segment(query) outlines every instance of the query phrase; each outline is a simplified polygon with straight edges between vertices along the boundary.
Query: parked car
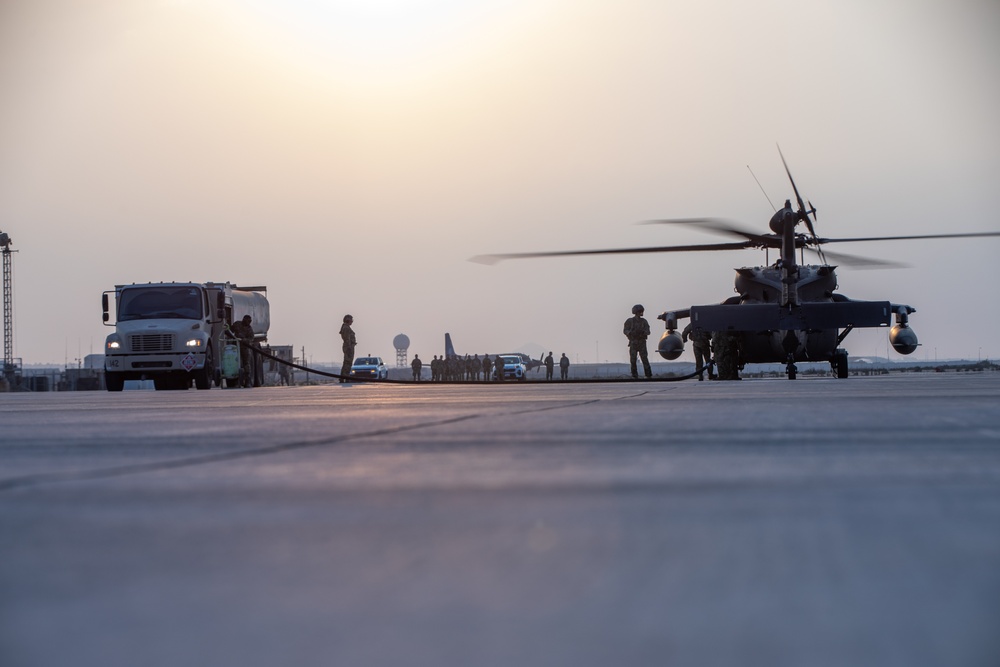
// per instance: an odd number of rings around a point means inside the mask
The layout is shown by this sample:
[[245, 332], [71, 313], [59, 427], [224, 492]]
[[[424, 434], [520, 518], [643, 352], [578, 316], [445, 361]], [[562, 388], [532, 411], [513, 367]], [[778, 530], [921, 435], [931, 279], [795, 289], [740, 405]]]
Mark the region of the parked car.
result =
[[351, 372], [351, 377], [358, 377], [378, 379], [388, 379], [388, 370], [381, 357], [373, 357], [369, 356], [356, 358], [352, 365]]
[[[524, 381], [526, 378], [526, 367], [523, 361], [519, 356], [511, 355], [502, 355], [497, 359], [502, 359], [502, 364], [505, 380], [512, 380]], [[493, 378], [497, 379], [497, 374], [500, 370], [500, 364], [495, 363]]]

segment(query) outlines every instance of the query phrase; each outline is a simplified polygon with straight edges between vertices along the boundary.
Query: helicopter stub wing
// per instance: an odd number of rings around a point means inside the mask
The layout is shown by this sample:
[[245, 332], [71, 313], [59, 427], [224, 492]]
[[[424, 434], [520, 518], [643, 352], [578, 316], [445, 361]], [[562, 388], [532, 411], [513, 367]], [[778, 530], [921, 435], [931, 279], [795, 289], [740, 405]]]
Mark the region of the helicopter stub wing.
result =
[[709, 331], [802, 331], [845, 328], [851, 326], [860, 328], [889, 326], [892, 314], [892, 307], [889, 301], [846, 301], [842, 302], [803, 303], [790, 308], [772, 304], [752, 304], [692, 306], [690, 310], [690, 320], [695, 327]]

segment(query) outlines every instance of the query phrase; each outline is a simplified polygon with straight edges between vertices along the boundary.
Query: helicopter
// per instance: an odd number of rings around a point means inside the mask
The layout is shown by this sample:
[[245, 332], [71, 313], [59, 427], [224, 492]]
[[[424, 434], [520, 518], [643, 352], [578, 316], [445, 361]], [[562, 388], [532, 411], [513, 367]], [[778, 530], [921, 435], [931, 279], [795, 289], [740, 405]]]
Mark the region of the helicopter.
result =
[[[644, 224], [686, 225], [741, 239], [733, 242], [636, 248], [495, 254], [473, 257], [471, 261], [488, 264], [511, 259], [569, 256], [760, 249], [780, 251], [776, 262], [762, 266], [736, 268], [735, 296], [713, 305], [697, 305], [663, 312], [657, 319], [664, 320], [665, 329], [656, 350], [666, 360], [675, 360], [685, 351], [682, 336], [677, 333], [678, 321], [689, 317], [692, 330], [715, 334], [726, 333], [736, 338], [738, 350], [737, 366], [742, 370], [747, 363], [784, 363], [787, 379], [797, 379], [796, 362], [828, 362], [838, 378], [848, 378], [848, 351], [840, 346], [854, 328], [887, 327], [895, 321], [889, 332], [889, 342], [897, 353], [908, 356], [919, 347], [917, 336], [909, 324], [909, 316], [917, 311], [912, 306], [885, 301], [860, 301], [838, 293], [837, 265], [880, 267], [902, 266], [895, 262], [866, 258], [844, 253], [824, 252], [823, 246], [834, 243], [1000, 236], [1000, 232], [983, 232], [847, 238], [821, 238], [815, 233], [816, 208], [802, 199], [779, 146], [778, 151], [795, 197], [795, 207], [790, 199], [769, 220], [770, 233], [758, 233], [718, 218], [696, 218], [652, 220]], [[821, 264], [805, 264], [805, 250], [818, 254]]]

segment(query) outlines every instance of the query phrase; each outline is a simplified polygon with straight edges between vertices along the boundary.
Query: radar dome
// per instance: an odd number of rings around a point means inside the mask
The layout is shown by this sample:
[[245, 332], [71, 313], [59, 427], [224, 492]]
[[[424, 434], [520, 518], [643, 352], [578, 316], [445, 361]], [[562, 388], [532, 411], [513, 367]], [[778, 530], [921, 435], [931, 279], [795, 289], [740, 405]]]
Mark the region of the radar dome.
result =
[[409, 348], [410, 343], [410, 339], [406, 335], [402, 333], [394, 337], [393, 341], [393, 345], [395, 349], [400, 350], [404, 350]]

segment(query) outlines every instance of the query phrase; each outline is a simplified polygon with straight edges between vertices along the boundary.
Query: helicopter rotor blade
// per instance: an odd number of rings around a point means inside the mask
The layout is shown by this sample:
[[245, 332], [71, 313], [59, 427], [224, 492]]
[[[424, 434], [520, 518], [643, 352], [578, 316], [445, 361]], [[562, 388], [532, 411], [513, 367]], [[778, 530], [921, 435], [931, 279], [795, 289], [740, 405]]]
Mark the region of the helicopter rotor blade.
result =
[[676, 219], [658, 219], [643, 221], [637, 224], [648, 225], [686, 225], [695, 227], [719, 234], [738, 237], [764, 244], [768, 243], [768, 236], [743, 228], [731, 221], [720, 218], [678, 218]]
[[806, 207], [799, 193], [786, 161], [780, 148], [779, 144], [777, 148], [787, 175], [793, 188], [799, 208], [800, 212], [806, 212]]
[[[798, 211], [800, 218], [804, 221], [807, 228], [813, 239], [817, 238], [812, 220], [810, 214], [815, 215], [815, 210], [810, 201], [808, 210], [799, 192], [790, 171], [779, 145], [776, 144], [780, 156], [787, 175], [793, 188], [798, 206]], [[820, 258], [825, 261], [822, 250], [817, 249]]]
[[743, 242], [651, 247], [564, 251], [495, 254], [479, 255], [472, 257], [468, 261], [488, 265], [492, 265], [504, 260], [555, 257], [628, 254], [662, 253], [669, 252], [686, 252], [732, 250], [739, 250], [757, 247], [753, 242], [746, 241]]
[[823, 252], [818, 248], [811, 248], [807, 247], [806, 250], [817, 254], [824, 263], [830, 263], [847, 266], [859, 269], [872, 269], [905, 268], [909, 267], [910, 265], [889, 260], [885, 260], [860, 256], [846, 253]]
[[956, 233], [948, 234], [911, 235], [895, 236], [871, 237], [837, 238], [825, 238], [821, 237], [814, 240], [816, 244], [855, 242], [886, 241], [904, 240], [927, 239], [961, 238], [992, 237], [1000, 236], [1000, 231], [993, 232]]

